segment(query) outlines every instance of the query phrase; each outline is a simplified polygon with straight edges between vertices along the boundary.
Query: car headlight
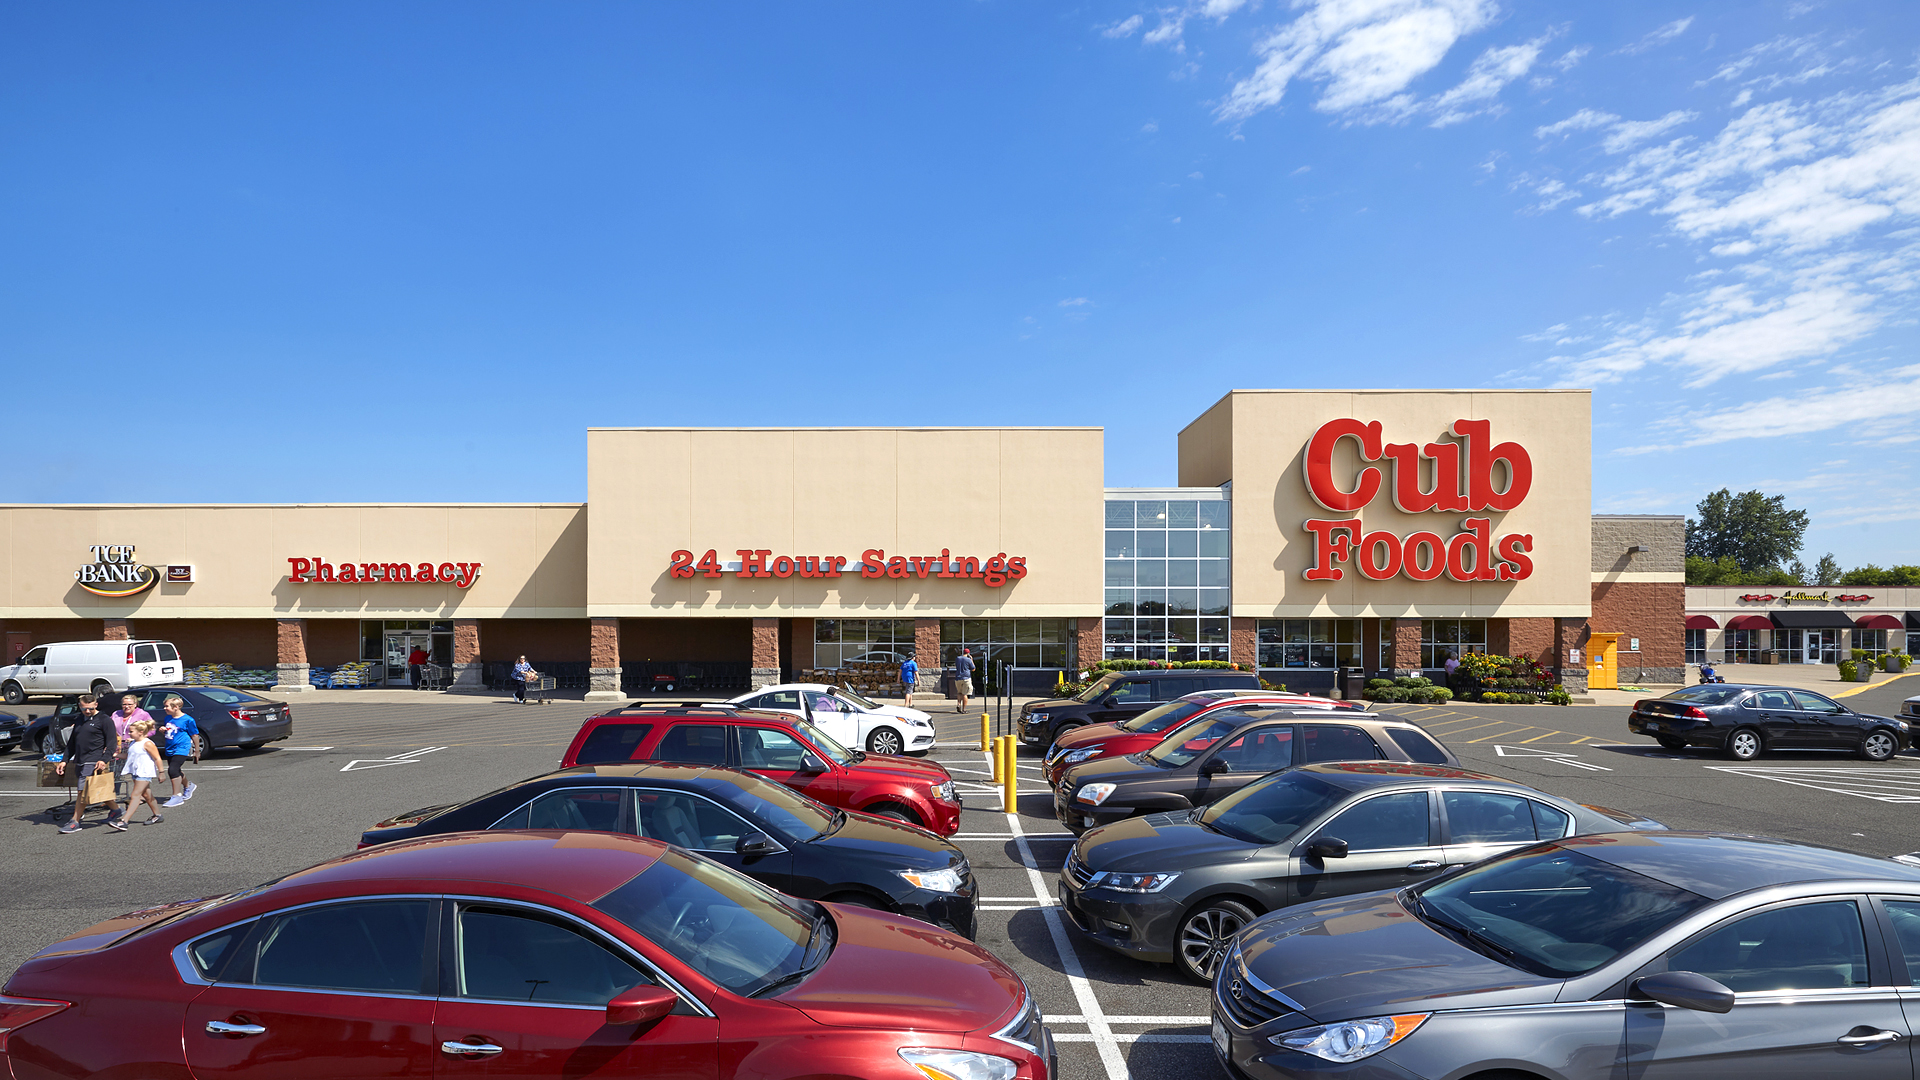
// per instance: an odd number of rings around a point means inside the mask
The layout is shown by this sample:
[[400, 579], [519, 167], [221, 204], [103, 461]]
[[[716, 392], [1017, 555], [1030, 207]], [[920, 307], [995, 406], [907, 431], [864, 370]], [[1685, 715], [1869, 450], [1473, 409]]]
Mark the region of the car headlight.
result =
[[910, 722], [913, 727], [920, 728], [926, 728], [930, 729], [933, 726], [929, 720], [923, 719], [912, 719]]
[[1155, 893], [1162, 890], [1180, 876], [1179, 872], [1165, 873], [1129, 874], [1109, 872], [1103, 872], [1093, 875], [1088, 887], [1102, 887], [1124, 892], [1143, 893]]
[[904, 1047], [897, 1051], [902, 1059], [919, 1070], [929, 1080], [1011, 1080], [1018, 1068], [1014, 1061], [993, 1055], [972, 1052], [918, 1047]]
[[949, 893], [957, 892], [964, 881], [963, 872], [957, 868], [945, 868], [934, 870], [896, 870], [895, 873], [914, 887], [936, 892]]
[[1068, 752], [1061, 760], [1068, 765], [1080, 763], [1095, 757], [1099, 752], [1095, 749], [1079, 749]]
[[1406, 1014], [1348, 1021], [1303, 1029], [1270, 1037], [1269, 1041], [1278, 1046], [1310, 1054], [1328, 1061], [1347, 1063], [1362, 1059], [1393, 1045], [1415, 1031], [1431, 1014]]
[[1113, 783], [1095, 783], [1083, 785], [1078, 791], [1075, 797], [1077, 801], [1088, 803], [1097, 806], [1102, 804], [1114, 791], [1116, 787]]
[[937, 800], [941, 800], [950, 802], [957, 801], [956, 788], [953, 781], [951, 779], [947, 781], [930, 785], [930, 791], [933, 798]]
[[1038, 724], [1047, 722], [1049, 714], [1045, 712], [1035, 712], [1030, 714], [1025, 718], [1029, 723]]

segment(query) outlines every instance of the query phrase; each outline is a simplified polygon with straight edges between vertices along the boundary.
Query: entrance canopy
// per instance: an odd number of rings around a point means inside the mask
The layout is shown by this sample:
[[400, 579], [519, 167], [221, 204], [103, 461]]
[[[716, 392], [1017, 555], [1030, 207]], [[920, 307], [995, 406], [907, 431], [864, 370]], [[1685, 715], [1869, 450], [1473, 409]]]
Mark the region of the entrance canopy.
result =
[[1694, 615], [1687, 618], [1685, 628], [1691, 630], [1718, 629], [1718, 622], [1710, 616], [1700, 615]]
[[1816, 629], [1851, 629], [1855, 627], [1854, 619], [1843, 612], [1828, 610], [1824, 611], [1779, 611], [1770, 613], [1774, 625], [1781, 628]]
[[1774, 624], [1766, 615], [1738, 615], [1727, 624], [1727, 629], [1738, 630], [1751, 630], [1772, 629]]
[[1898, 617], [1886, 614], [1860, 616], [1856, 622], [1856, 628], [1864, 630], [1897, 630], [1902, 629], [1902, 622]]
[[1914, 630], [1920, 630], [1920, 612], [1908, 611], [1905, 616], [1907, 629]]

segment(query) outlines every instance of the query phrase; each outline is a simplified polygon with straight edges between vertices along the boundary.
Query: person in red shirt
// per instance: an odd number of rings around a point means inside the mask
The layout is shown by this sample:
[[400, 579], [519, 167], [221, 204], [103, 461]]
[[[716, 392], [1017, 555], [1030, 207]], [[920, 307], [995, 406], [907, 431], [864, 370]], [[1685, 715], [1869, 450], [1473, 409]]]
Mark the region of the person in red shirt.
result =
[[416, 690], [420, 688], [422, 673], [422, 666], [430, 661], [430, 654], [420, 646], [416, 645], [409, 654], [408, 661], [412, 686]]

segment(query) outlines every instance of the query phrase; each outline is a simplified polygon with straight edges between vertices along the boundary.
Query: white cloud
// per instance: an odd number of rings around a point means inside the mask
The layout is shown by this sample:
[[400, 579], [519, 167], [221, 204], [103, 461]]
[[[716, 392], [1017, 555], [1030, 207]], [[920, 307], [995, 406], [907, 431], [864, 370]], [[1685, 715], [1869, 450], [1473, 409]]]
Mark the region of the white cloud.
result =
[[1217, 110], [1223, 120], [1241, 120], [1280, 104], [1289, 84], [1298, 78], [1318, 83], [1323, 87], [1314, 107], [1323, 112], [1338, 114], [1370, 113], [1364, 120], [1392, 119], [1404, 115], [1413, 102], [1406, 90], [1415, 79], [1436, 67], [1458, 39], [1489, 26], [1498, 12], [1494, 0], [1305, 0], [1306, 11], [1260, 40], [1255, 49], [1261, 60], [1254, 73], [1236, 83]]
[[1471, 64], [1462, 82], [1434, 99], [1431, 106], [1440, 114], [1432, 121], [1432, 127], [1446, 127], [1486, 111], [1485, 103], [1493, 100], [1506, 85], [1526, 74], [1538, 59], [1546, 38], [1542, 37], [1519, 45], [1489, 48]]
[[1074, 298], [1063, 299], [1058, 302], [1058, 306], [1065, 308], [1079, 307], [1088, 305], [1092, 302], [1086, 297], [1076, 297]]
[[1571, 69], [1579, 63], [1591, 50], [1590, 46], [1580, 45], [1569, 50], [1559, 58], [1552, 62], [1552, 66], [1561, 71], [1566, 71]]
[[1143, 17], [1137, 13], [1106, 28], [1102, 32], [1102, 36], [1110, 38], [1122, 38], [1130, 36], [1140, 28], [1144, 21]]
[[1913, 418], [1920, 415], [1920, 363], [1887, 371], [1878, 379], [1788, 396], [1774, 397], [1717, 410], [1692, 410], [1670, 425], [1685, 429], [1672, 444], [1626, 448], [1625, 453], [1708, 445], [1744, 439], [1816, 433], [1848, 428], [1857, 439], [1878, 444], [1907, 442]]
[[1200, 172], [1197, 171], [1187, 174], [1189, 179], [1192, 179], [1198, 181], [1204, 179], [1204, 174]]
[[1150, 134], [1158, 131], [1158, 126], [1156, 121], [1149, 120], [1141, 126], [1141, 132]]
[[1635, 54], [1655, 48], [1684, 34], [1694, 20], [1692, 15], [1669, 23], [1649, 33], [1635, 43], [1618, 51], [1622, 53]]
[[1311, 165], [1303, 165], [1293, 170], [1289, 175], [1292, 176], [1298, 176], [1311, 171]]
[[1658, 136], [1675, 127], [1698, 118], [1698, 113], [1676, 110], [1654, 120], [1644, 121], [1621, 121], [1613, 125], [1602, 143], [1603, 149], [1610, 153], [1622, 152], [1636, 144]]
[[1621, 118], [1614, 114], [1584, 108], [1565, 119], [1552, 124], [1535, 128], [1536, 137], [1544, 139], [1554, 135], [1565, 135], [1569, 132], [1604, 127], [1618, 122]]

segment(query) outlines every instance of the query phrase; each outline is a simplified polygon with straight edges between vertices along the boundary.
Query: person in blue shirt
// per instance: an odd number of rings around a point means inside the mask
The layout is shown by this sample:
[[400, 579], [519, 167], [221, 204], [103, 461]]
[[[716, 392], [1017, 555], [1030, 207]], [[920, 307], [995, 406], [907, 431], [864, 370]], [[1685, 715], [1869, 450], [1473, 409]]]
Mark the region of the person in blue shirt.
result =
[[902, 687], [905, 707], [911, 708], [913, 691], [918, 677], [918, 665], [914, 658], [909, 657], [900, 666], [899, 676]]
[[199, 729], [193, 717], [184, 712], [184, 700], [179, 695], [171, 694], [165, 698], [163, 706], [165, 717], [161, 724], [159, 733], [164, 737], [163, 753], [167, 764], [167, 773], [174, 795], [161, 805], [168, 807], [177, 807], [195, 795], [198, 785], [186, 781], [183, 775], [183, 766], [190, 758], [197, 761]]
[[515, 701], [525, 704], [527, 684], [529, 680], [538, 676], [537, 671], [530, 665], [525, 656], [521, 654], [512, 668], [511, 679], [514, 684]]
[[955, 663], [953, 683], [958, 702], [956, 711], [965, 713], [967, 705], [967, 701], [972, 692], [972, 683], [975, 667], [969, 648], [963, 648]]

